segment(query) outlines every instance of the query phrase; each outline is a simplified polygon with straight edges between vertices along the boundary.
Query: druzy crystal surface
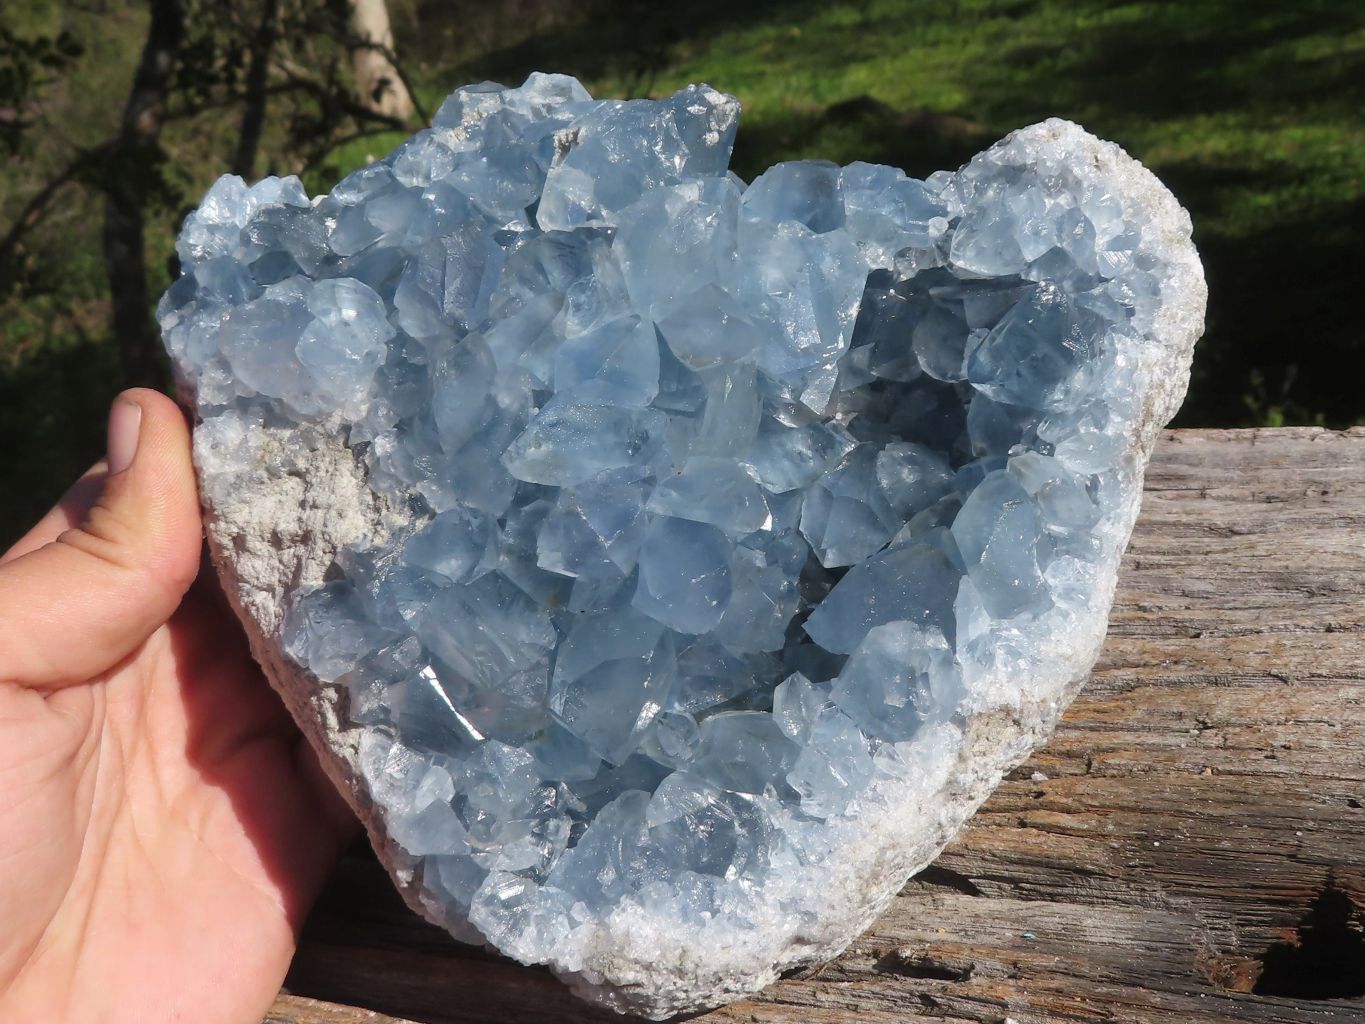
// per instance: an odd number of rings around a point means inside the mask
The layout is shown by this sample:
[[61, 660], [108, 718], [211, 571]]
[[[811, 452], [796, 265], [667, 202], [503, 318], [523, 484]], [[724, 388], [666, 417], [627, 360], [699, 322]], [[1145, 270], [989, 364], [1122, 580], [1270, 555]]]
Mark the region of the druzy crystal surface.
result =
[[[427, 129], [315, 200], [292, 178], [220, 179], [185, 225], [178, 248], [184, 272], [160, 304], [166, 342], [201, 417], [195, 444], [207, 503], [225, 509], [258, 476], [305, 481], [329, 438], [351, 454], [374, 510], [367, 530], [330, 552], [315, 579], [288, 581], [273, 628], [289, 664], [341, 697], [330, 730], [351, 736], [350, 762], [393, 869], [415, 903], [454, 932], [595, 984], [618, 984], [614, 956], [645, 966], [678, 948], [716, 949], [760, 981], [778, 960], [772, 936], [819, 936], [826, 891], [855, 888], [876, 873], [853, 854], [878, 820], [947, 837], [929, 802], [959, 764], [975, 715], [1050, 699], [1092, 660], [1139, 487], [1144, 406], [1174, 274], [1142, 218], [1096, 166], [1022, 133], [953, 172], [918, 181], [889, 166], [780, 163], [747, 185], [727, 169], [739, 113], [735, 99], [698, 85], [662, 100], [594, 101], [573, 78], [536, 74], [518, 89], [483, 84], [455, 91]], [[695, 1004], [696, 994], [615, 1003], [662, 1013]]]

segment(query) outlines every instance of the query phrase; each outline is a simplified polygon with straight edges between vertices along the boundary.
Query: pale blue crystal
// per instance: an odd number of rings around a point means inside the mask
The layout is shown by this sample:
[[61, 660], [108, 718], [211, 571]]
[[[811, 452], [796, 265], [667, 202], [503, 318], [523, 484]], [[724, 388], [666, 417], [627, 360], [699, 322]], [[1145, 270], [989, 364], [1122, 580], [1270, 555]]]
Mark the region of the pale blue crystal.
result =
[[737, 654], [710, 636], [699, 636], [680, 651], [678, 658], [678, 677], [670, 696], [670, 709], [698, 714], [747, 692], [770, 688], [781, 675], [781, 664], [776, 658], [760, 653]]
[[714, 526], [669, 516], [659, 516], [647, 527], [641, 544], [639, 560], [639, 585], [633, 600], [634, 607], [680, 633], [699, 634], [713, 629], [724, 615], [732, 594], [730, 558], [733, 545], [723, 532]]
[[794, 529], [774, 533], [766, 530], [755, 532], [734, 547], [730, 561], [732, 588], [728, 606], [712, 634], [730, 651], [743, 654], [777, 651], [784, 645], [787, 631], [800, 603], [799, 580], [811, 549]]
[[909, 383], [925, 372], [921, 365], [920, 353], [912, 347], [913, 335], [921, 310], [893, 288], [894, 278], [887, 271], [872, 271], [867, 280], [854, 333], [855, 343], [849, 354], [849, 361], [859, 369], [860, 383], [868, 383], [877, 378]]
[[957, 381], [965, 379], [964, 356], [970, 337], [970, 331], [959, 311], [946, 304], [930, 302], [921, 304], [918, 317], [911, 332], [911, 347], [924, 371], [940, 381]]
[[686, 450], [692, 454], [736, 458], [749, 449], [758, 432], [762, 408], [761, 396], [758, 391], [759, 377], [752, 365], [742, 364], [732, 367], [717, 367], [698, 374], [705, 396], [700, 425], [686, 442]]
[[675, 184], [686, 178], [725, 174], [738, 121], [738, 102], [705, 86], [690, 86], [664, 101], [604, 101], [578, 118], [549, 169], [536, 218], [542, 230], [566, 230], [588, 225], [614, 224], [616, 216], [651, 188]]
[[661, 711], [676, 670], [673, 634], [653, 619], [626, 611], [607, 611], [579, 616], [560, 647], [550, 690], [549, 709], [566, 728], [581, 738], [595, 753], [613, 764], [621, 764], [638, 744], [642, 735]]
[[410, 537], [404, 544], [403, 556], [410, 565], [436, 573], [453, 583], [467, 583], [496, 568], [499, 560], [499, 534], [496, 520], [474, 508], [455, 508], [440, 513]]
[[795, 161], [774, 165], [754, 180], [744, 194], [743, 205], [746, 217], [772, 222], [795, 221], [818, 233], [835, 230], [845, 222], [844, 205], [840, 190], [840, 168], [836, 164], [825, 161]]
[[822, 648], [837, 653], [851, 653], [870, 629], [889, 622], [908, 622], [924, 628], [936, 627], [946, 632], [951, 630], [953, 597], [962, 572], [956, 545], [947, 530], [933, 530], [910, 543], [885, 550], [850, 569], [806, 620], [804, 629]]
[[487, 82], [455, 91], [425, 129], [311, 203], [296, 178], [220, 179], [186, 222], [177, 246], [184, 271], [157, 307], [166, 345], [200, 416], [196, 454], [211, 503], [246, 473], [307, 485], [321, 452], [349, 446], [383, 528], [354, 540], [292, 597], [281, 637], [287, 656], [341, 696], [336, 713], [361, 730], [359, 770], [420, 901], [460, 933], [537, 962], [600, 927], [625, 904], [687, 927], [723, 922], [739, 935], [786, 877], [833, 855], [824, 838], [861, 813], [885, 814], [885, 787], [909, 746], [960, 725], [971, 686], [1014, 692], [1055, 622], [1090, 599], [1132, 477], [1124, 456], [1149, 410], [1141, 404], [1154, 318], [1168, 297], [1134, 209], [1075, 169], [1008, 141], [955, 172], [915, 181], [893, 167], [801, 161], [776, 165], [747, 186], [728, 170], [739, 104], [704, 85], [659, 100], [595, 101], [572, 77], [536, 74], [515, 90]]
[[894, 526], [891, 510], [876, 480], [875, 465], [877, 453], [872, 444], [858, 446], [821, 476], [806, 494], [802, 509], [801, 530], [826, 567], [853, 565], [880, 549], [891, 537]]
[[[267, 287], [260, 297], [227, 310], [219, 334], [220, 353], [245, 391], [280, 400], [298, 414], [316, 413], [325, 406], [313, 374], [298, 356], [299, 341], [314, 319], [306, 304], [307, 282], [292, 280]], [[313, 358], [323, 362], [320, 354], [315, 353]]]
[[852, 718], [837, 706], [822, 686], [818, 688], [798, 673], [788, 678], [774, 693], [773, 715], [784, 732], [802, 746], [785, 779], [799, 795], [802, 812], [817, 818], [824, 818], [843, 813], [872, 778], [873, 766], [866, 737]]
[[572, 584], [572, 580], [556, 571], [541, 569], [538, 559], [539, 536], [544, 524], [556, 506], [547, 499], [539, 499], [519, 508], [510, 509], [507, 513], [501, 535], [498, 570], [541, 606], [554, 608], [562, 606], [567, 601]]
[[641, 470], [629, 469], [607, 471], [575, 488], [562, 488], [553, 509], [546, 515], [538, 529], [537, 564], [543, 569], [567, 576], [622, 579], [635, 568], [645, 524], [642, 512], [651, 482]]
[[685, 711], [664, 710], [654, 719], [650, 728], [642, 740], [640, 749], [650, 758], [670, 768], [681, 769], [692, 759], [699, 741], [699, 731], [695, 718]]
[[672, 303], [671, 311], [658, 321], [659, 332], [673, 354], [687, 367], [698, 370], [751, 357], [762, 349], [775, 334], [771, 324], [755, 319], [742, 303], [717, 284], [708, 284]]
[[370, 620], [363, 597], [351, 583], [339, 580], [327, 584], [313, 591], [299, 603], [285, 638], [286, 650], [296, 660], [311, 665], [318, 678], [329, 682], [345, 674], [366, 652], [377, 649], [393, 639], [389, 631]]
[[812, 395], [803, 393], [808, 376], [834, 363], [847, 348], [869, 266], [850, 237], [839, 231], [816, 234], [797, 221], [772, 222], [746, 217], [739, 235], [740, 268], [736, 295], [754, 307], [756, 314], [777, 327], [773, 337], [757, 357], [758, 368], [773, 379], [796, 384], [801, 402], [816, 413], [822, 413], [829, 398], [829, 390], [819, 389]]
[[736, 267], [740, 189], [727, 177], [702, 177], [650, 190], [619, 214], [613, 246], [633, 303], [657, 321], [663, 319], [683, 302], [709, 286], [732, 285]]
[[555, 361], [554, 386], [557, 391], [567, 390], [588, 380], [599, 380], [611, 387], [622, 404], [647, 406], [659, 391], [659, 350], [654, 325], [634, 315], [609, 321], [587, 332], [567, 338], [560, 346]]
[[929, 507], [950, 491], [953, 485], [953, 473], [948, 461], [941, 455], [921, 444], [894, 442], [887, 445], [877, 454], [875, 467], [878, 484], [897, 521], [908, 521], [921, 511]]
[[796, 761], [801, 747], [784, 733], [779, 723], [771, 713], [759, 711], [727, 711], [712, 715], [701, 723], [699, 740], [689, 771], [724, 789], [739, 793], [759, 794], [784, 782], [786, 773]]
[[766, 869], [773, 828], [761, 809], [752, 801], [715, 785], [689, 772], [677, 771], [664, 780], [652, 796], [644, 813], [649, 837], [649, 851], [660, 862], [656, 868], [664, 878], [678, 869], [725, 878], [761, 876]]
[[548, 613], [502, 576], [492, 572], [465, 586], [440, 590], [416, 623], [415, 634], [435, 657], [440, 684], [453, 706], [487, 735], [496, 735], [504, 726], [517, 733], [536, 707], [543, 704], [551, 652], [557, 641]]
[[635, 407], [617, 389], [584, 387], [555, 396], [508, 447], [501, 460], [513, 476], [521, 480], [556, 486], [577, 485], [604, 471], [646, 464], [663, 441], [664, 417], [657, 411]]
[[869, 262], [874, 266], [891, 267], [895, 261], [921, 268], [937, 265], [941, 260], [934, 247], [947, 235], [951, 210], [927, 183], [908, 178], [899, 168], [856, 162], [840, 169], [840, 187], [843, 198], [845, 229], [869, 251]]
[[386, 749], [372, 746], [365, 749], [367, 773], [376, 796], [389, 811], [386, 821], [392, 837], [414, 855], [463, 853], [469, 850], [468, 834], [451, 805], [455, 792], [455, 781], [446, 767], [401, 744], [394, 743]]
[[1050, 606], [1051, 600], [1038, 563], [1037, 542], [1040, 530], [1037, 511], [1028, 493], [1006, 470], [996, 470], [986, 475], [970, 493], [954, 521], [952, 532], [968, 572], [988, 611], [993, 617], [1008, 618], [1027, 612], [1039, 612]]
[[753, 439], [743, 460], [767, 489], [774, 493], [783, 493], [810, 485], [832, 464], [854, 447], [855, 442], [842, 427], [816, 420], [800, 422], [806, 418], [800, 415], [796, 423], [785, 422], [780, 416], [764, 416], [759, 422]]
[[684, 463], [679, 472], [661, 479], [650, 496], [647, 508], [652, 512], [713, 525], [735, 535], [742, 536], [771, 526], [771, 517], [761, 488], [745, 469], [733, 460], [695, 455]]
[[952, 653], [941, 632], [932, 628], [926, 630], [908, 621], [896, 621], [873, 627], [856, 647], [833, 684], [830, 698], [870, 735], [893, 741], [907, 740], [926, 722], [951, 710], [955, 671]]
[[1075, 407], [1082, 393], [1077, 371], [1089, 369], [1098, 355], [1100, 338], [1091, 317], [1079, 310], [1063, 290], [1049, 282], [1042, 283], [1011, 309], [990, 332], [976, 342], [966, 356], [967, 377], [977, 389], [1000, 402], [1048, 410]]

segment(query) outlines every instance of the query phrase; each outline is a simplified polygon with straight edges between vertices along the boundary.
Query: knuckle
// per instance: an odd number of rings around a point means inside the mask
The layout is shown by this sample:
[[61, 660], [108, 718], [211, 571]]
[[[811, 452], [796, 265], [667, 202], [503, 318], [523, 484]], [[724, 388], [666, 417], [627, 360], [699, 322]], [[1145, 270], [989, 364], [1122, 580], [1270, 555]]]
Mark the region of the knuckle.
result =
[[156, 524], [134, 521], [127, 510], [101, 496], [91, 508], [80, 526], [63, 532], [56, 540], [122, 575], [135, 578], [138, 589], [145, 593], [163, 593], [168, 597], [178, 598], [192, 583], [197, 571], [197, 552], [191, 557], [186, 557], [164, 538], [159, 536]]

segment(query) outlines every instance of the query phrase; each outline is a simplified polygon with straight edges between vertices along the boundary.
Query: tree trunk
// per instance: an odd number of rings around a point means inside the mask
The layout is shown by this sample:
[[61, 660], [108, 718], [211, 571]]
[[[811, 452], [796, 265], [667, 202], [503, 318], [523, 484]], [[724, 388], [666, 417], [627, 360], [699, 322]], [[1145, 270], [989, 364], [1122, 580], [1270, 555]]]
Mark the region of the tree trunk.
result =
[[267, 108], [269, 62], [278, 32], [278, 16], [279, 0], [263, 0], [261, 20], [252, 43], [251, 58], [246, 77], [244, 106], [237, 148], [232, 163], [232, 171], [249, 182], [255, 178], [255, 164]]
[[413, 115], [414, 105], [405, 83], [390, 59], [393, 48], [393, 40], [386, 0], [349, 0], [351, 25], [353, 39], [352, 64], [360, 101], [373, 112], [405, 121]]
[[148, 33], [125, 107], [107, 175], [103, 251], [112, 301], [112, 326], [119, 345], [125, 384], [154, 383], [158, 375], [157, 332], [151, 316], [147, 282], [144, 231], [145, 208], [159, 175], [158, 141], [170, 87], [171, 73], [184, 33], [184, 11], [180, 0], [152, 0]]

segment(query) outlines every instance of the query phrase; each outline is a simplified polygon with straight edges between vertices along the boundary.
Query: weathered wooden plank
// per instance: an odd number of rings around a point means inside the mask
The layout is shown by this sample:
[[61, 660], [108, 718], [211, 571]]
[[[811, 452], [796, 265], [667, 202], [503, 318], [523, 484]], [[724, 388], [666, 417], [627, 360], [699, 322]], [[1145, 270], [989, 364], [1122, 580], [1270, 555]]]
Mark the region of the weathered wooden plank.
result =
[[264, 1019], [263, 1024], [420, 1024], [405, 1018], [396, 1018], [373, 1011], [282, 993], [277, 999], [271, 1011]]
[[[946, 1022], [950, 1024], [1216, 1024], [1324, 1024], [1365, 1020], [1365, 490], [1365, 432], [1293, 428], [1269, 431], [1180, 431], [1165, 435], [1149, 473], [1144, 509], [1128, 555], [1103, 658], [1051, 742], [1011, 775], [936, 864], [911, 882], [877, 924], [837, 960], [775, 985], [758, 998], [696, 1018], [706, 1022]], [[372, 858], [359, 851], [344, 862], [308, 925], [284, 994], [266, 1019], [273, 1024], [376, 1024], [408, 1019], [435, 1024], [502, 1024], [545, 1020], [583, 1024], [620, 1018], [583, 1006], [548, 975], [454, 943], [406, 911]]]

